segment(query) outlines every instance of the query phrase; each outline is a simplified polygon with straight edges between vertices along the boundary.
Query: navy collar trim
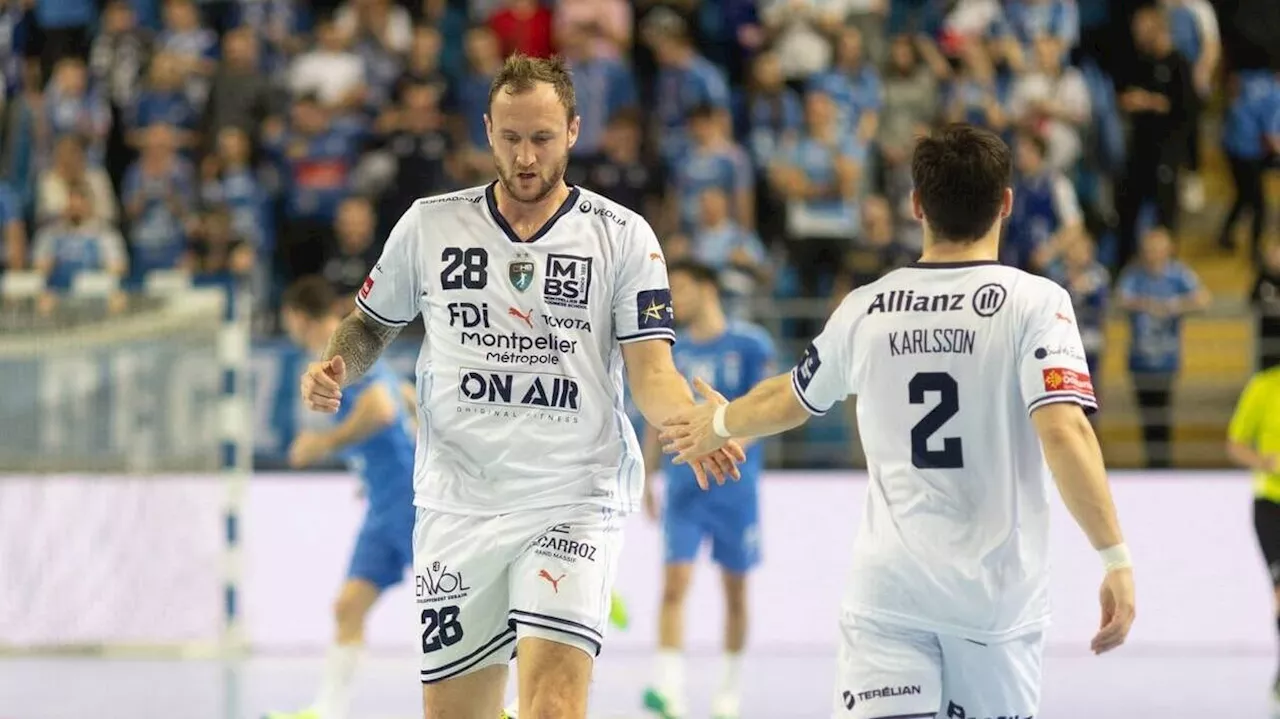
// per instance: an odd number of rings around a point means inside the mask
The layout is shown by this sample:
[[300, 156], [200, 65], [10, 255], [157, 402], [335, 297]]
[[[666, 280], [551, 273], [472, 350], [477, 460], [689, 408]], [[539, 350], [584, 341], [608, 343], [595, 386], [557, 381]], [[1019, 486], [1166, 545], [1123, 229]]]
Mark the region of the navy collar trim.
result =
[[569, 194], [554, 214], [545, 222], [541, 228], [526, 240], [521, 238], [504, 217], [500, 213], [497, 206], [495, 188], [497, 184], [496, 180], [485, 187], [485, 200], [489, 213], [511, 242], [520, 244], [533, 243], [548, 233], [558, 221], [574, 208], [580, 196], [580, 188], [571, 185]]
[[1002, 264], [998, 261], [994, 260], [972, 260], [970, 261], [932, 262], [916, 261], [906, 266], [908, 267], [922, 269], [952, 269], [996, 265]]

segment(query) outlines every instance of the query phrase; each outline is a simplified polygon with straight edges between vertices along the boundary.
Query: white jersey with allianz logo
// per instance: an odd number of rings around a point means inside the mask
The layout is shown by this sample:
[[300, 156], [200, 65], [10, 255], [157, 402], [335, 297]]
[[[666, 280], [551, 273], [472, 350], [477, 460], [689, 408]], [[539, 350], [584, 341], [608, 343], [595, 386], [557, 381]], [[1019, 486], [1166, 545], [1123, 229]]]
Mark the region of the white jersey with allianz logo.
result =
[[670, 296], [664, 257], [652, 229], [639, 215], [595, 193], [576, 187], [549, 222], [529, 241], [521, 242], [497, 211], [493, 184], [417, 201], [396, 224], [378, 262], [355, 299], [360, 310], [384, 325], [405, 326], [421, 313], [426, 334], [416, 367], [421, 439], [415, 463], [415, 505], [460, 514], [495, 515], [517, 510], [591, 503], [626, 513], [638, 506], [644, 481], [640, 447], [624, 408], [622, 343], [657, 339], [674, 342]]
[[853, 568], [843, 610], [848, 614], [989, 643], [1044, 629], [1049, 617], [1047, 548], [1051, 478], [1029, 412], [1052, 402], [1073, 402], [1092, 413], [1097, 406], [1069, 294], [1052, 281], [991, 262], [909, 265], [848, 294], [792, 373], [793, 389], [810, 412], [825, 413], [835, 402], [856, 394], [857, 425], [867, 459], [870, 480], [865, 513], [855, 543]]

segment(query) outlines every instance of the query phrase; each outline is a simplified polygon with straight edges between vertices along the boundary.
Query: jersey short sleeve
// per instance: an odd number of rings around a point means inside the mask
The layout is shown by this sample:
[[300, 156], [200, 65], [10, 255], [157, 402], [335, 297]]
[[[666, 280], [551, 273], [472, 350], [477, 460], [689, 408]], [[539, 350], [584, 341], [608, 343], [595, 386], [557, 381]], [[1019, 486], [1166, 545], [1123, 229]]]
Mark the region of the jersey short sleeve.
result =
[[835, 403], [856, 392], [850, 381], [852, 376], [851, 340], [858, 313], [852, 293], [841, 304], [829, 319], [821, 332], [805, 350], [801, 359], [791, 372], [792, 387], [801, 404], [812, 414], [819, 415], [825, 414]]
[[632, 229], [622, 241], [612, 301], [612, 309], [616, 339], [622, 344], [653, 339], [663, 339], [675, 344], [674, 319], [669, 282], [663, 252], [653, 231], [644, 220], [637, 216], [632, 221]]
[[1255, 376], [1247, 385], [1238, 402], [1228, 427], [1228, 438], [1231, 442], [1252, 447], [1255, 443], [1262, 414], [1267, 406], [1264, 395], [1264, 385], [1259, 376]]
[[404, 327], [418, 315], [419, 299], [423, 286], [419, 273], [418, 250], [420, 239], [418, 232], [419, 223], [417, 219], [419, 208], [415, 205], [409, 208], [392, 229], [381, 256], [357, 293], [355, 300], [358, 307], [366, 314], [382, 324], [393, 327]]
[[1031, 304], [1025, 317], [1018, 350], [1019, 375], [1023, 398], [1029, 412], [1049, 404], [1060, 402], [1074, 402], [1090, 414], [1098, 408], [1081, 338], [1069, 294], [1059, 286], [1047, 287], [1042, 299]]

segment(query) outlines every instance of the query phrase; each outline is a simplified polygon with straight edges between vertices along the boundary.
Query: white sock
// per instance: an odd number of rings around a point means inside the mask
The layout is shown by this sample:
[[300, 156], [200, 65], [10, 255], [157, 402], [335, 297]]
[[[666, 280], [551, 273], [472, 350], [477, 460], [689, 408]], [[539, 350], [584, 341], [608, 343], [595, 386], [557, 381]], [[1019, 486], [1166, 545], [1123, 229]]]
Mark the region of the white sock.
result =
[[741, 675], [742, 657], [740, 653], [726, 653], [723, 657], [723, 673], [720, 688], [720, 694], [735, 698], [739, 698], [741, 691]]
[[681, 650], [660, 649], [658, 653], [656, 685], [657, 690], [673, 701], [678, 702], [683, 698], [684, 686], [684, 665], [683, 656]]
[[327, 653], [321, 688], [314, 707], [321, 719], [347, 719], [350, 703], [350, 690], [354, 673], [360, 658], [362, 648], [358, 645], [334, 645]]

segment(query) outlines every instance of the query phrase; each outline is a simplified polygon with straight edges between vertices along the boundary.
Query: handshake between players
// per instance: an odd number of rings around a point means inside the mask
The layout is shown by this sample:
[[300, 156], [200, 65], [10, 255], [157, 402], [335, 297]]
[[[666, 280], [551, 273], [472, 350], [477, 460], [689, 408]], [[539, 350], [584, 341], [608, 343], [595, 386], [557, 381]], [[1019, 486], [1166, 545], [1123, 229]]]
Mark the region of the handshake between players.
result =
[[[326, 360], [314, 362], [309, 365], [301, 380], [301, 393], [308, 410], [332, 414], [337, 412], [341, 404], [342, 387], [347, 378], [346, 364], [342, 356], [338, 355]], [[700, 454], [680, 452], [680, 463], [691, 465], [699, 486], [704, 490], [710, 487], [709, 475], [718, 484], [722, 484], [728, 479], [738, 480], [740, 475], [737, 465], [747, 459], [740, 443], [730, 439], [720, 441], [714, 448]], [[712, 407], [727, 404], [727, 400], [702, 380], [694, 379], [694, 385], [699, 393], [710, 400], [708, 406]], [[689, 409], [689, 413], [695, 412], [697, 407]]]

